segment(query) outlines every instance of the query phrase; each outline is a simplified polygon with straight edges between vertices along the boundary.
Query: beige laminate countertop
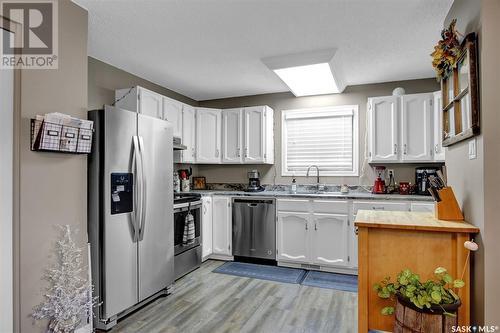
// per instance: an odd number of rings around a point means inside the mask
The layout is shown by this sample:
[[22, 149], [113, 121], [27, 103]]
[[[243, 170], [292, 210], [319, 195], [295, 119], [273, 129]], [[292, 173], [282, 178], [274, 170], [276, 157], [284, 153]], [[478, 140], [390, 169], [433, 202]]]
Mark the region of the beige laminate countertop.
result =
[[436, 219], [433, 213], [423, 212], [389, 211], [359, 210], [356, 217], [355, 226], [360, 227], [391, 229], [402, 229], [428, 231], [460, 233], [478, 233], [480, 229], [473, 225], [463, 221], [446, 221]]

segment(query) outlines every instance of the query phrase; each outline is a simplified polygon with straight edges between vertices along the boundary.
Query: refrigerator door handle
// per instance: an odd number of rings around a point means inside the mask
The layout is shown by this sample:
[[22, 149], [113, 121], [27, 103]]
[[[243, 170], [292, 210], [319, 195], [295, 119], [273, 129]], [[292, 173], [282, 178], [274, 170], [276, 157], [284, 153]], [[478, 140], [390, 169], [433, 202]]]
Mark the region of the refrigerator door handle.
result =
[[146, 174], [144, 171], [144, 150], [145, 152], [144, 145], [144, 141], [142, 136], [138, 136], [139, 146], [140, 150], [141, 170], [141, 209], [140, 222], [138, 240], [141, 241], [143, 240], [144, 236], [145, 223], [147, 206], [147, 181]]
[[140, 156], [138, 136], [133, 136], [133, 147], [132, 170], [135, 184], [134, 197], [133, 195], [134, 204], [134, 208], [132, 216], [131, 215], [134, 235], [133, 238], [133, 242], [138, 242], [139, 232], [138, 224], [141, 212], [141, 204], [140, 195], [142, 186], [138, 176], [141, 172], [141, 165], [138, 159], [139, 154]]

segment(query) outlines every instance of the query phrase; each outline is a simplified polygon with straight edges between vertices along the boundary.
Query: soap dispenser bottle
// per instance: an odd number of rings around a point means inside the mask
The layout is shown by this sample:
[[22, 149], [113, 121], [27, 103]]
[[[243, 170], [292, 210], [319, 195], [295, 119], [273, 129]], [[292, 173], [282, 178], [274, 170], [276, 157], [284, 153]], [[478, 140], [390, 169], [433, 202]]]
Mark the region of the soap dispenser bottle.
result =
[[293, 178], [291, 186], [291, 192], [292, 194], [296, 194], [297, 192], [297, 187], [296, 180], [297, 179]]

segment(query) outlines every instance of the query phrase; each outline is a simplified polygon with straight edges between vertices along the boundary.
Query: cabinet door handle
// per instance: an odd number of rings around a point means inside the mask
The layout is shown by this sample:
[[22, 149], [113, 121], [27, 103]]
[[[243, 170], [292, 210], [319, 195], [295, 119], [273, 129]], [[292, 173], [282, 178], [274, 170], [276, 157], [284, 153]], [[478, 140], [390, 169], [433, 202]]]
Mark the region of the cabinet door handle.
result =
[[240, 157], [240, 148], [237, 148], [237, 157]]
[[397, 153], [397, 144], [394, 144], [394, 155], [398, 154]]
[[407, 152], [407, 144], [404, 144], [403, 154], [404, 153], [406, 156]]
[[243, 149], [245, 150], [245, 154], [244, 152], [246, 159], [248, 156], [248, 148]]
[[438, 152], [438, 144], [436, 144], [435, 146], [435, 150], [434, 148], [436, 155]]
[[308, 230], [308, 224], [306, 221], [305, 226], [305, 230]]
[[359, 231], [357, 226], [355, 229], [355, 235], [358, 235]]
[[319, 230], [317, 228], [317, 223], [315, 223], [314, 227], [315, 231]]

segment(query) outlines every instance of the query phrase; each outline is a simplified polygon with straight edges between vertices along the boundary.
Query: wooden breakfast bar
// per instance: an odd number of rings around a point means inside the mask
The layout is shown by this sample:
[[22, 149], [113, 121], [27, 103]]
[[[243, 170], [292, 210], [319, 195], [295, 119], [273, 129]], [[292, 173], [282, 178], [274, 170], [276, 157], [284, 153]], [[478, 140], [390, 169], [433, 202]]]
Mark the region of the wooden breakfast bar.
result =
[[393, 282], [399, 272], [407, 268], [420, 275], [423, 281], [434, 277], [434, 270], [438, 267], [445, 267], [454, 278], [460, 278], [465, 266], [465, 272], [463, 278], [465, 286], [458, 291], [462, 304], [459, 309], [458, 316], [459, 325], [469, 325], [470, 319], [470, 261], [466, 263], [468, 251], [464, 246], [464, 242], [471, 239], [475, 233], [479, 232], [478, 228], [466, 222], [445, 221], [436, 219], [432, 213], [422, 212], [369, 211], [364, 210], [359, 210], [354, 224], [358, 229], [358, 332], [366, 333], [369, 329], [387, 331], [392, 331], [394, 324], [394, 316], [383, 316], [379, 311], [385, 306], [391, 305], [389, 300], [380, 299], [372, 286], [389, 275]]

